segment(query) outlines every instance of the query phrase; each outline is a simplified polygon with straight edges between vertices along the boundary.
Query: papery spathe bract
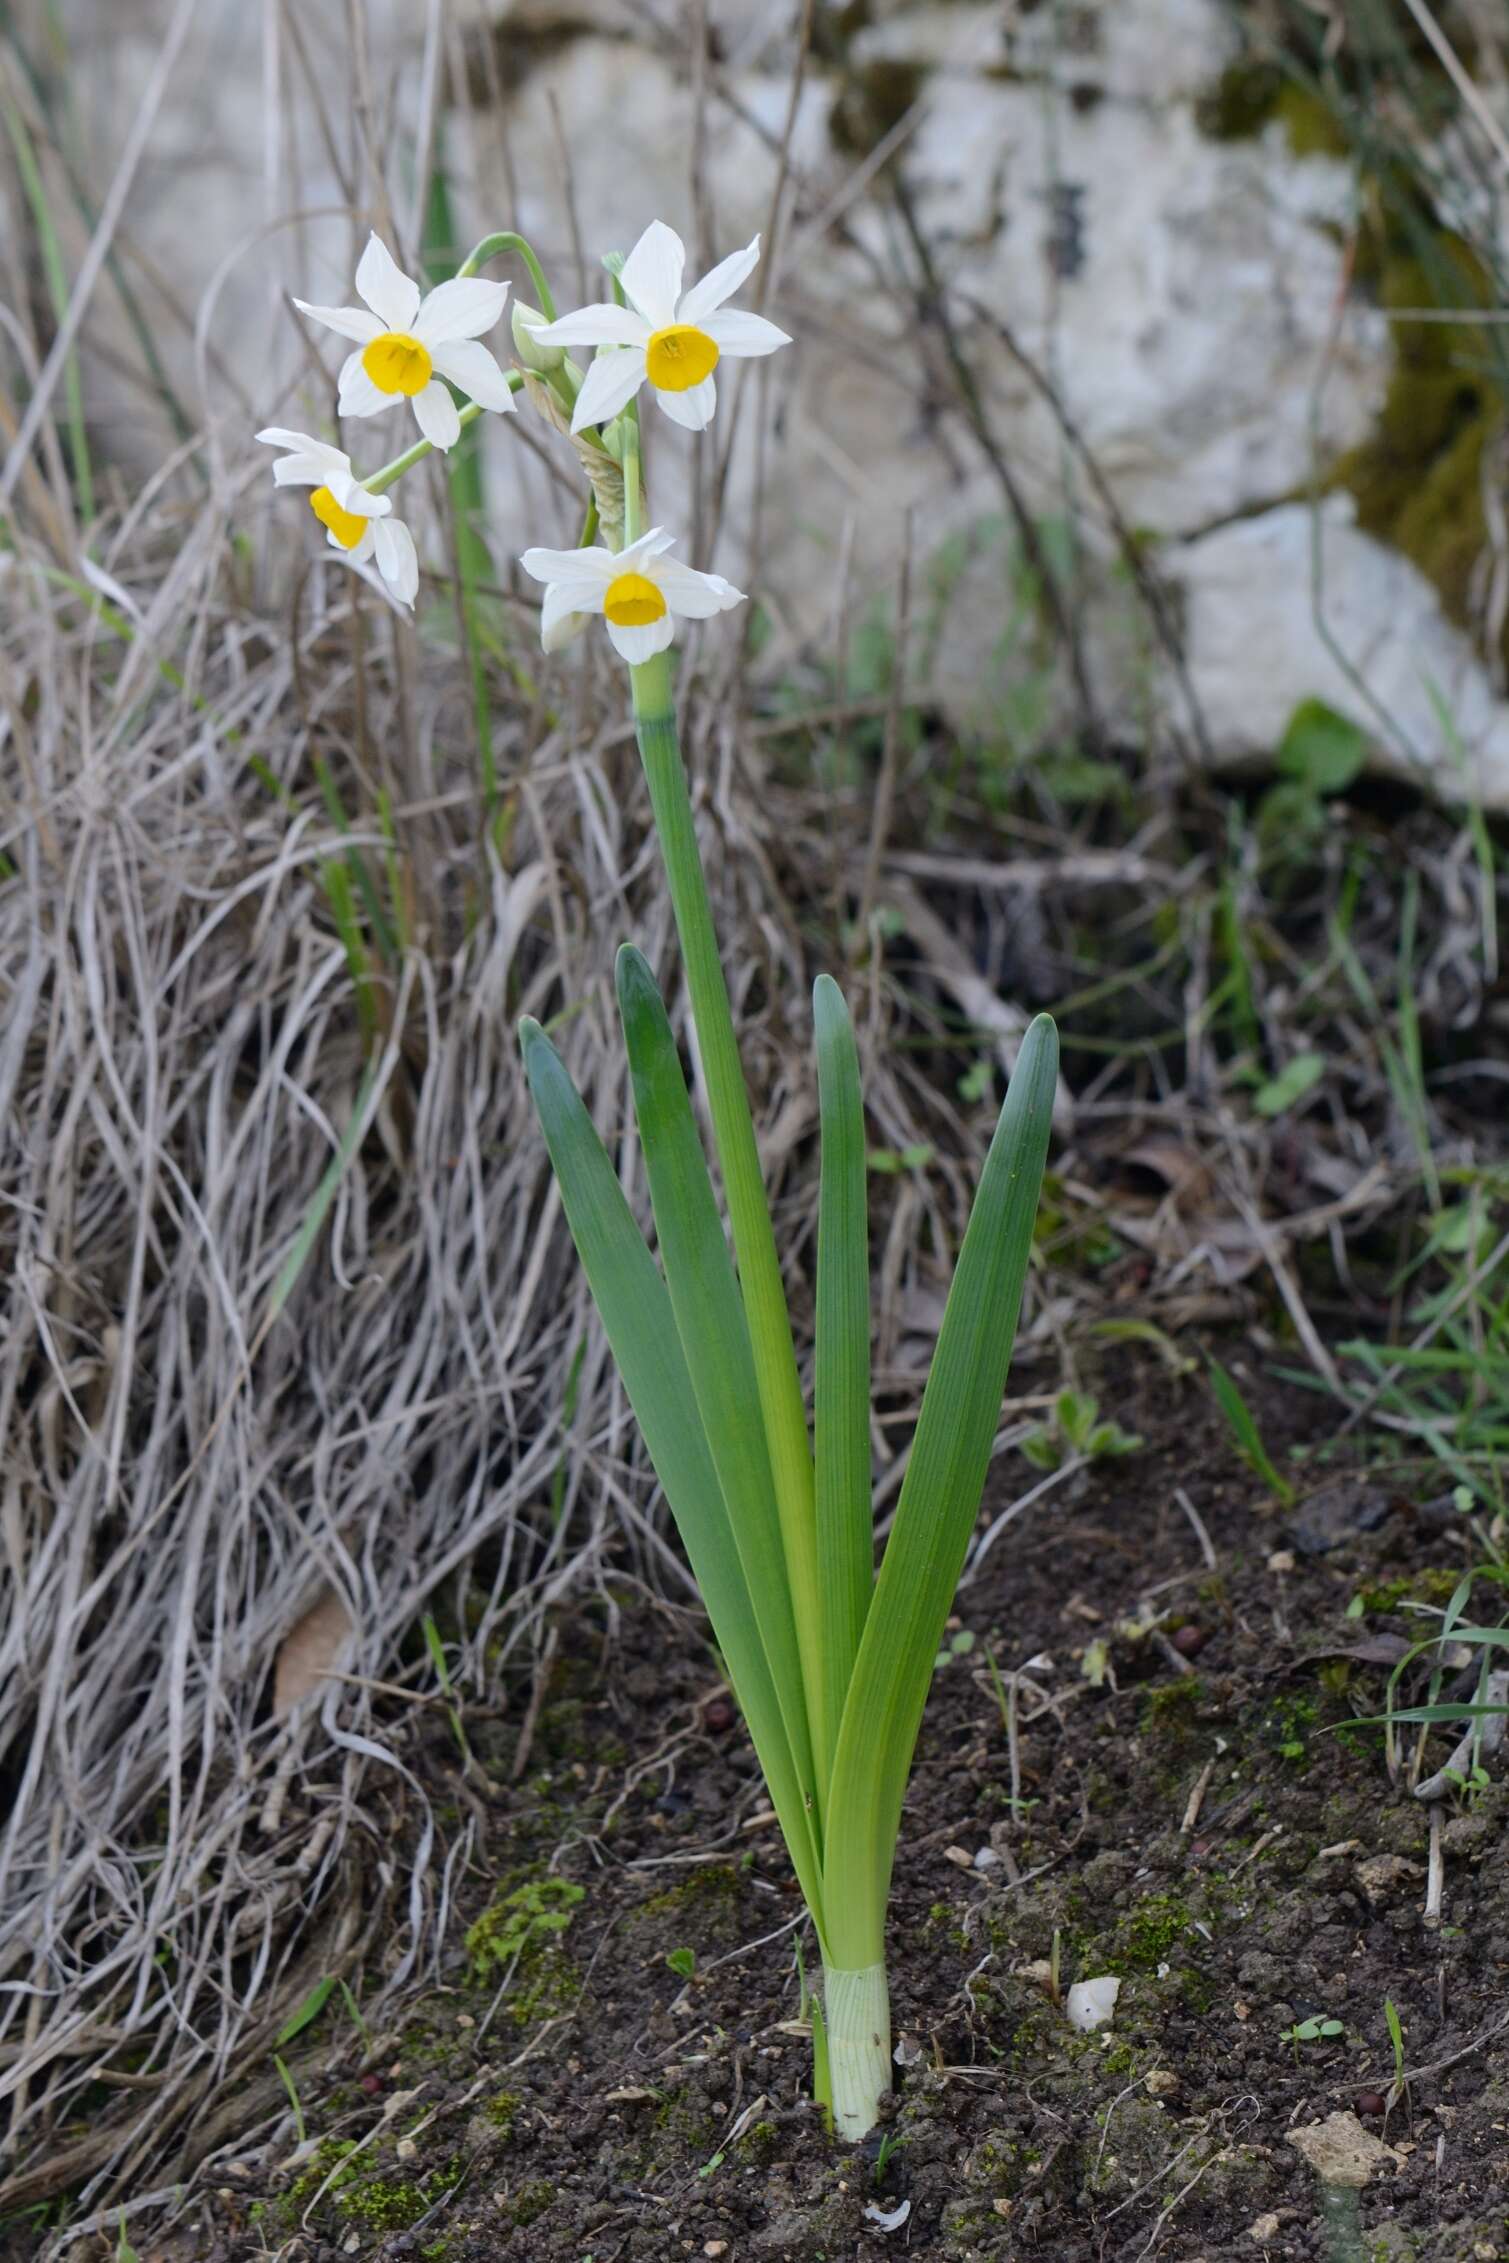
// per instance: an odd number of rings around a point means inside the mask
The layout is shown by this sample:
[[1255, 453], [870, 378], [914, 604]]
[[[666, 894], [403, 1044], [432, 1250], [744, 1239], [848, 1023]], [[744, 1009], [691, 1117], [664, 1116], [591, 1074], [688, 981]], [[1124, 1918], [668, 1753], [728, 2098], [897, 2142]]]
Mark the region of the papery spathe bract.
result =
[[417, 555], [410, 529], [393, 514], [389, 497], [372, 493], [360, 483], [345, 452], [313, 437], [287, 428], [266, 428], [255, 436], [260, 442], [286, 451], [273, 466], [275, 485], [309, 487], [311, 509], [326, 530], [328, 543], [360, 572], [374, 563], [382, 584], [400, 605], [411, 608], [419, 585]]
[[401, 270], [375, 232], [361, 257], [354, 282], [365, 307], [318, 305], [294, 299], [300, 311], [358, 343], [339, 373], [339, 412], [344, 416], [366, 417], [377, 414], [404, 398], [411, 400], [421, 433], [437, 449], [448, 450], [460, 435], [459, 413], [443, 379], [447, 379], [479, 407], [503, 414], [515, 406], [503, 369], [479, 338], [501, 319], [510, 285], [464, 276], [441, 283], [427, 294]]
[[567, 550], [531, 548], [520, 558], [525, 571], [546, 584], [541, 620], [542, 642], [551, 651], [575, 632], [566, 626], [571, 616], [601, 615], [618, 654], [632, 665], [641, 665], [673, 642], [675, 618], [704, 619], [744, 602], [744, 594], [719, 575], [702, 573], [667, 555], [677, 538], [654, 527], [618, 553], [596, 546]]
[[603, 424], [619, 413], [648, 380], [663, 411], [681, 426], [700, 431], [709, 424], [716, 408], [715, 369], [720, 359], [765, 356], [790, 342], [788, 335], [760, 315], [725, 308], [725, 302], [752, 272], [760, 256], [760, 238], [726, 258], [687, 291], [682, 290], [685, 250], [679, 235], [657, 220], [646, 229], [624, 263], [619, 278], [627, 306], [604, 304], [580, 309], [536, 330], [535, 336], [543, 345], [595, 346], [600, 349], [576, 400], [572, 430]]

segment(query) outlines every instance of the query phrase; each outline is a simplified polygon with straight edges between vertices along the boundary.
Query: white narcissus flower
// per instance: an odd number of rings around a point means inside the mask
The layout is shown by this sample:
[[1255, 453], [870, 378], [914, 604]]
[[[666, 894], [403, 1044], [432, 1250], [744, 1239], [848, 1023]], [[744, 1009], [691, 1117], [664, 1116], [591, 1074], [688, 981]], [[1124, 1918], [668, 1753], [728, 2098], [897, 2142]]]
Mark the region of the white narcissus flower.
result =
[[438, 449], [448, 450], [461, 434], [457, 407], [442, 379], [447, 378], [469, 399], [485, 409], [506, 413], [516, 406], [503, 371], [479, 337], [501, 318], [510, 286], [473, 277], [444, 281], [422, 298], [419, 285], [403, 273], [374, 232], [360, 259], [354, 282], [365, 308], [316, 305], [294, 299], [299, 310], [358, 343], [339, 373], [339, 413], [359, 417], [377, 414], [403, 397], [411, 399], [422, 435]]
[[664, 412], [680, 425], [700, 431], [710, 423], [717, 402], [713, 371], [722, 357], [766, 356], [791, 340], [775, 325], [757, 314], [724, 309], [724, 303], [757, 265], [760, 237], [724, 260], [688, 291], [681, 291], [685, 254], [681, 238], [659, 220], [646, 229], [623, 265], [619, 280], [628, 305], [596, 304], [534, 328], [534, 338], [545, 345], [599, 347], [599, 351], [576, 399], [572, 431], [604, 423], [617, 414], [648, 379]]
[[412, 536], [406, 525], [393, 515], [390, 498], [374, 494], [360, 484], [345, 453], [310, 436], [286, 428], [267, 428], [257, 434], [258, 441], [287, 451], [274, 466], [274, 484], [310, 487], [310, 507], [327, 532], [328, 543], [360, 571], [373, 560], [384, 584], [400, 605], [411, 608], [418, 588], [418, 559]]
[[701, 620], [744, 602], [744, 595], [721, 576], [702, 573], [666, 555], [676, 538], [655, 527], [617, 553], [598, 547], [558, 550], [532, 547], [520, 559], [526, 572], [546, 584], [541, 619], [542, 644], [553, 651], [574, 632], [568, 624], [571, 616], [603, 615], [614, 648], [631, 666], [643, 663], [672, 643], [675, 617]]

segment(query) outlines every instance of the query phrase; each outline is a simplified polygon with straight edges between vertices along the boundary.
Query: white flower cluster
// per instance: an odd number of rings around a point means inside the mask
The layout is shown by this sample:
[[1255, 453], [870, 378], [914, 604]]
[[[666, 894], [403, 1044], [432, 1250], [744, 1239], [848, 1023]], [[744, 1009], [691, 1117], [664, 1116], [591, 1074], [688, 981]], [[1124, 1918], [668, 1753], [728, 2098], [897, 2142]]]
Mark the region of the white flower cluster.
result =
[[[569, 372], [572, 432], [610, 427], [648, 383], [669, 419], [695, 432], [707, 428], [718, 404], [715, 371], [721, 359], [769, 355], [790, 339], [768, 319], [725, 306], [759, 261], [758, 237], [684, 290], [685, 247], [673, 230], [656, 220], [623, 262], [616, 299], [551, 320], [516, 304], [513, 328], [521, 360], [531, 371]], [[445, 452], [478, 412], [512, 412], [519, 374], [506, 374], [481, 339], [503, 315], [510, 287], [465, 274], [424, 294], [373, 233], [357, 267], [354, 285], [362, 306], [327, 306], [294, 300], [300, 311], [355, 343], [339, 374], [340, 415], [370, 418], [408, 399], [424, 442]], [[553, 651], [599, 614], [619, 655], [636, 666], [671, 644], [676, 618], [703, 619], [742, 602], [742, 592], [669, 556], [675, 538], [655, 527], [621, 548], [527, 549], [520, 560], [526, 572], [545, 584], [540, 627], [545, 648]], [[420, 577], [414, 539], [385, 495], [360, 482], [344, 452], [305, 434], [270, 426], [256, 437], [283, 452], [273, 469], [276, 484], [305, 486], [330, 544], [369, 577], [373, 570], [399, 606], [412, 608]], [[565, 347], [596, 349], [585, 378], [564, 361]]]

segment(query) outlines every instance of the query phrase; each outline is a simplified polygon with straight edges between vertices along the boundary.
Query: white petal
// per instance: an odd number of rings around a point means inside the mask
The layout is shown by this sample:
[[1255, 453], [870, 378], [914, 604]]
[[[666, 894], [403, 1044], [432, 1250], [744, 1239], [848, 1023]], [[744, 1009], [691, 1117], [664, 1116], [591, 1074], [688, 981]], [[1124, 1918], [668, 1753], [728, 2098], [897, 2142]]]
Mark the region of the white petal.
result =
[[447, 451], [460, 436], [459, 414], [450, 394], [441, 380], [433, 377], [412, 399], [412, 406], [422, 434], [439, 450]]
[[339, 506], [353, 515], [371, 520], [388, 517], [392, 510], [392, 501], [387, 495], [373, 495], [355, 479], [348, 468], [345, 476], [333, 475], [327, 483]]
[[745, 601], [744, 594], [720, 576], [702, 573], [678, 560], [660, 557], [651, 566], [649, 576], [663, 592], [673, 612], [684, 618], [705, 619]]
[[546, 650], [556, 649], [555, 632], [564, 620], [602, 614], [604, 589], [600, 586], [563, 581], [552, 583], [546, 591], [541, 610], [541, 628], [542, 644]]
[[669, 646], [674, 638], [674, 617], [668, 612], [657, 621], [641, 626], [622, 626], [609, 621], [607, 627], [609, 637], [620, 656], [632, 665], [641, 664]]
[[548, 654], [557, 652], [575, 639], [589, 623], [588, 613], [574, 610], [562, 610], [547, 628], [544, 624], [542, 615], [542, 649]]
[[419, 285], [405, 275], [379, 237], [373, 231], [362, 254], [355, 276], [356, 289], [367, 305], [372, 308], [386, 329], [411, 333], [421, 302]]
[[604, 303], [584, 308], [548, 324], [531, 325], [536, 337], [546, 344], [563, 346], [644, 345], [651, 333], [651, 325], [635, 309]]
[[327, 483], [332, 475], [329, 467], [321, 458], [305, 455], [289, 455], [280, 459], [273, 468], [275, 486], [318, 486]]
[[625, 295], [655, 330], [669, 325], [677, 319], [677, 303], [680, 296], [685, 255], [681, 239], [666, 224], [657, 220], [650, 224], [626, 259], [619, 279]]
[[572, 419], [573, 432], [607, 422], [634, 396], [646, 378], [646, 360], [643, 348], [625, 347], [602, 351], [596, 356], [578, 395]]
[[659, 405], [671, 420], [690, 430], [701, 431], [711, 422], [716, 406], [716, 380], [710, 376], [694, 387], [680, 392], [656, 389], [656, 398]]
[[720, 354], [740, 358], [764, 356], [791, 342], [790, 337], [773, 323], [758, 315], [737, 310], [711, 314], [701, 326], [719, 347]]
[[612, 558], [614, 573], [621, 573], [669, 550], [673, 547], [677, 537], [657, 526], [651, 528], [616, 554], [604, 553]]
[[533, 547], [523, 553], [519, 562], [531, 577], [549, 584], [578, 582], [605, 590], [611, 580], [623, 570], [622, 557], [598, 545], [568, 550]]
[[433, 347], [434, 368], [443, 376], [452, 380], [468, 398], [487, 410], [505, 412], [515, 409], [514, 397], [500, 364], [486, 346], [471, 340], [457, 340]]
[[452, 279], [437, 286], [425, 299], [412, 326], [414, 334], [432, 348], [454, 341], [473, 339], [494, 326], [504, 311], [510, 284], [474, 277]]
[[340, 464], [346, 464], [348, 460], [339, 449], [312, 436], [286, 428], [268, 427], [258, 432], [255, 437], [258, 442], [278, 447], [315, 459], [329, 459]]
[[331, 328], [344, 337], [365, 343], [382, 334], [383, 326], [377, 317], [364, 309], [318, 305], [295, 299], [293, 303], [299, 311]]
[[684, 294], [677, 309], [676, 320], [682, 323], [702, 325], [706, 316], [721, 307], [752, 271], [760, 256], [760, 239], [758, 235], [744, 249], [728, 256]]
[[341, 415], [363, 417], [380, 413], [396, 405], [401, 396], [385, 392], [375, 384], [363, 367], [361, 354], [357, 352], [348, 357], [340, 372], [338, 406]]
[[359, 566], [372, 554], [375, 544], [375, 525], [370, 521], [356, 544], [348, 549], [338, 541], [333, 532], [327, 537], [330, 546], [338, 551], [347, 562]]
[[395, 597], [405, 606], [412, 606], [418, 587], [418, 570], [417, 555], [412, 535], [404, 522], [396, 519], [373, 526], [375, 556], [380, 573]]

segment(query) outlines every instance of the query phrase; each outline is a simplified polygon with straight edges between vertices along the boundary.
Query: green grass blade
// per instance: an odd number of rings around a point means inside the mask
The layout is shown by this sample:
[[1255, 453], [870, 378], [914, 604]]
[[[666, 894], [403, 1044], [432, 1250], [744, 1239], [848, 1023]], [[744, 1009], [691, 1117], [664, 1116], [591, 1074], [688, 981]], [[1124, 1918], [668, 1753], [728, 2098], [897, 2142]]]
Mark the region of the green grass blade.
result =
[[335, 1976], [327, 1976], [314, 1984], [300, 2005], [281, 2028], [275, 2040], [275, 2048], [281, 2051], [317, 2019], [337, 1985]]
[[644, 1241], [593, 1124], [554, 1048], [537, 1023], [525, 1018], [520, 1027], [526, 1074], [562, 1196], [566, 1217], [628, 1396], [682, 1540], [786, 1836], [789, 1853], [810, 1908], [819, 1910], [820, 1876], [798, 1771], [728, 1510], [699, 1417], [668, 1289]]
[[870, 1329], [865, 1139], [858, 1057], [847, 1007], [836, 983], [825, 974], [815, 983], [813, 1000], [821, 1127], [814, 1403], [817, 1558], [823, 1626], [824, 1719], [830, 1741], [817, 1758], [824, 1782], [830, 1777], [843, 1709], [872, 1594], [874, 1549], [870, 1475]]
[[[11, 142], [15, 163], [34, 221], [38, 252], [55, 320], [61, 325], [67, 314], [70, 290], [66, 267], [41, 172], [20, 109], [0, 89], [0, 103]], [[91, 460], [88, 448], [78, 356], [71, 352], [65, 362], [63, 376], [69, 452], [79, 513], [86, 524], [94, 518], [95, 503]]]
[[745, 1313], [670, 1023], [648, 962], [627, 944], [618, 953], [616, 972], [619, 1006], [632, 1073], [636, 1108], [665, 1278], [703, 1430], [730, 1517], [766, 1657], [770, 1663], [809, 1812], [817, 1786], [778, 1504], [775, 1494]]
[[276, 1276], [257, 1330], [259, 1342], [282, 1310], [297, 1283], [356, 1150], [369, 1127], [367, 1109], [378, 1071], [371, 1061], [363, 1071], [352, 1105], [350, 1120], [338, 1144], [337, 1151], [321, 1177], [304, 1220], [290, 1250]]
[[955, 1272], [893, 1526], [871, 1603], [843, 1717], [831, 1787], [823, 1888], [835, 1963], [859, 1969], [882, 1958], [885, 1907], [904, 1790], [937, 1651], [978, 1509], [1002, 1400], [1031, 1245], [1056, 1089], [1058, 1043], [1053, 1021], [1040, 1015], [1027, 1031], [987, 1158]]
[[1294, 1487], [1277, 1469], [1267, 1452], [1255, 1419], [1234, 1379], [1219, 1361], [1207, 1353], [1213, 1391], [1242, 1457], [1284, 1506], [1292, 1506], [1296, 1498]]

